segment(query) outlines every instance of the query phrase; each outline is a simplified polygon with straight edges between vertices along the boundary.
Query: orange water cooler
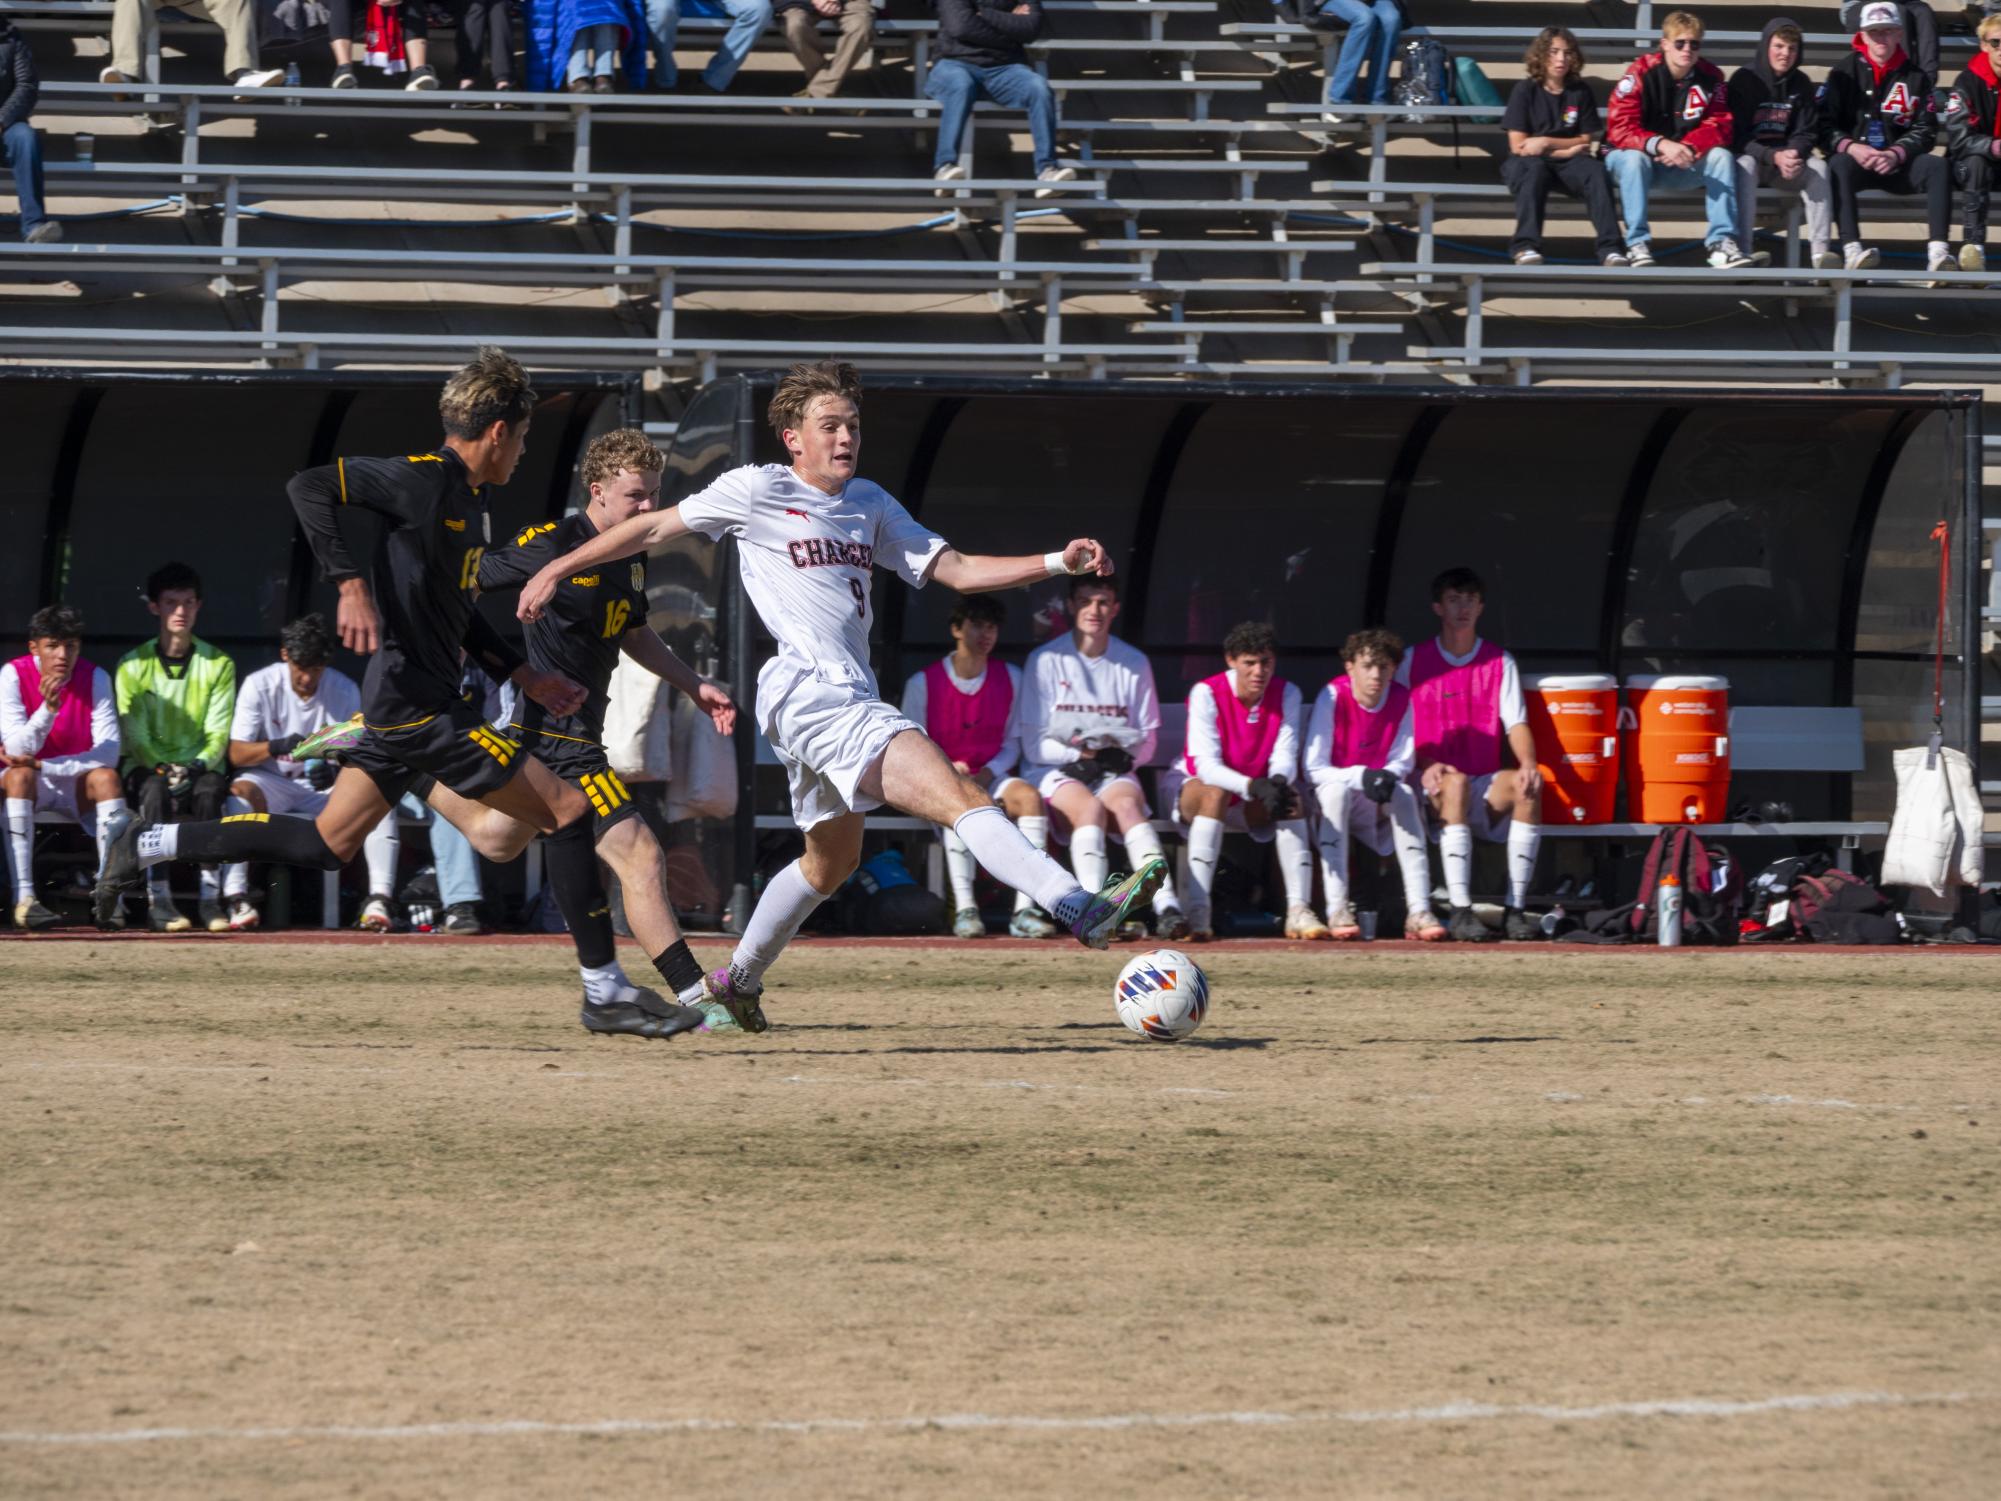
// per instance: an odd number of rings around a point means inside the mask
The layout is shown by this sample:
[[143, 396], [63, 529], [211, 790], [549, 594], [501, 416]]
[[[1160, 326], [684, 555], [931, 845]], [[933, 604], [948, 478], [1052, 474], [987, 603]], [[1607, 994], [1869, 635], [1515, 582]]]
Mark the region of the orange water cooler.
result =
[[1542, 821], [1547, 824], [1601, 824], [1612, 820], [1619, 768], [1616, 679], [1607, 675], [1578, 674], [1537, 676], [1524, 681], [1528, 723], [1535, 738], [1542, 781]]
[[1730, 776], [1727, 679], [1712, 675], [1633, 676], [1626, 682], [1625, 765], [1629, 817], [1633, 822], [1656, 824], [1721, 822], [1726, 818]]

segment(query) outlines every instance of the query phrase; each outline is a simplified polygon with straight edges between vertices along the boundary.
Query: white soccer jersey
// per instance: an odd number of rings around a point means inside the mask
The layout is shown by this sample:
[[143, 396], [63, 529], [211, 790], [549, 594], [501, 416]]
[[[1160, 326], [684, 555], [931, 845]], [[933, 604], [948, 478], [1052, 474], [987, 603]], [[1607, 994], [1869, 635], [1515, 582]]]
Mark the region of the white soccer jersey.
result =
[[[1013, 690], [1001, 747], [983, 767], [997, 782], [1015, 770], [1021, 759], [1021, 712], [1023, 701], [1023, 670], [1011, 664], [1004, 664]], [[901, 713], [921, 728], [928, 728], [929, 693], [926, 670], [921, 670], [907, 679], [901, 703]], [[970, 680], [958, 677], [948, 656], [943, 662], [949, 682], [961, 694], [971, 697], [979, 693], [985, 682], [987, 668]]]
[[[329, 724], [345, 721], [360, 711], [360, 691], [352, 679], [335, 669], [325, 669], [313, 698], [300, 700], [292, 690], [289, 665], [280, 661], [249, 674], [239, 685], [230, 732], [231, 740], [254, 742], [291, 735], [307, 735]], [[283, 758], [263, 764], [286, 777], [303, 782], [304, 762]]]
[[1086, 727], [1096, 721], [1106, 728], [1136, 731], [1140, 739], [1126, 747], [1137, 767], [1149, 763], [1156, 748], [1161, 719], [1153, 671], [1144, 653], [1113, 636], [1102, 655], [1088, 658], [1077, 648], [1074, 632], [1066, 632], [1029, 655], [1019, 720], [1024, 751], [1033, 764], [1023, 775], [1038, 785], [1048, 771], [1076, 760], [1076, 751], [1062, 735], [1052, 736], [1051, 728]]
[[914, 520], [901, 504], [873, 482], [856, 477], [831, 497], [781, 465], [751, 465], [732, 470], [678, 506], [683, 523], [714, 540], [728, 534], [738, 539], [739, 572], [760, 618], [777, 641], [779, 653], [814, 669], [823, 681], [863, 685], [870, 696], [879, 693], [869, 659], [872, 567], [883, 566], [914, 587], [922, 587], [946, 540]]
[[[1187, 702], [1186, 755], [1194, 761], [1194, 776], [1204, 784], [1223, 789], [1239, 797], [1248, 795], [1251, 776], [1234, 770], [1224, 761], [1222, 739], [1218, 723], [1219, 706], [1206, 680], [1191, 687]], [[1299, 730], [1302, 699], [1298, 687], [1289, 681], [1284, 683], [1280, 725], [1264, 775], [1296, 780], [1299, 768]], [[1226, 671], [1233, 693], [1237, 682], [1234, 668]]]
[[[1305, 741], [1305, 762], [1309, 778], [1317, 787], [1340, 781], [1359, 786], [1359, 771], [1372, 768], [1335, 767], [1332, 763], [1332, 751], [1335, 741], [1337, 702], [1333, 684], [1329, 682], [1319, 693], [1309, 716]], [[1381, 769], [1391, 771], [1401, 780], [1409, 777], [1415, 765], [1414, 716], [1407, 706], [1392, 742], [1389, 757]], [[1372, 710], [1356, 702], [1355, 708], [1365, 714], [1381, 714], [1389, 698], [1386, 690], [1382, 701]]]
[[[42, 772], [55, 777], [70, 777], [101, 766], [116, 769], [119, 760], [121, 739], [111, 676], [101, 667], [94, 669], [91, 703], [92, 747], [75, 755], [42, 759]], [[0, 741], [8, 755], [38, 756], [55, 723], [55, 714], [37, 691], [32, 713], [25, 704], [21, 681], [11, 662], [0, 667]]]
[[[1500, 723], [1504, 732], [1526, 722], [1526, 709], [1519, 668], [1511, 653], [1503, 652], [1503, 673], [1499, 701]], [[1477, 655], [1480, 643], [1477, 638], [1471, 651], [1461, 656], [1454, 656], [1439, 645], [1439, 653], [1443, 660], [1453, 666], [1466, 666]], [[1414, 648], [1407, 647], [1395, 676], [1397, 684], [1409, 687], [1410, 671]]]

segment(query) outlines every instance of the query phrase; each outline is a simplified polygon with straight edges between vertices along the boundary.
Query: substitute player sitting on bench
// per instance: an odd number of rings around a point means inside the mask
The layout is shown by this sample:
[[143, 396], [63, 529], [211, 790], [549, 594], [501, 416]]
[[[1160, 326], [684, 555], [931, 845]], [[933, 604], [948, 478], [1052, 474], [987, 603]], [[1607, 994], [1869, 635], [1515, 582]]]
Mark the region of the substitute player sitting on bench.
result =
[[1307, 723], [1303, 769], [1314, 787], [1321, 812], [1319, 840], [1328, 924], [1336, 941], [1351, 941], [1363, 935], [1349, 899], [1349, 848], [1357, 840], [1380, 856], [1396, 851], [1408, 913], [1403, 936], [1422, 942], [1444, 941], [1447, 932], [1431, 911], [1423, 819], [1416, 791], [1407, 781], [1414, 767], [1414, 736], [1408, 689], [1392, 680], [1405, 650], [1401, 639], [1387, 630], [1369, 629], [1350, 634], [1342, 653], [1347, 672], [1320, 690]]
[[1276, 677], [1276, 636], [1269, 625], [1248, 621], [1233, 628], [1224, 639], [1225, 671], [1194, 685], [1187, 700], [1186, 748], [1180, 764], [1161, 771], [1158, 788], [1175, 821], [1186, 826], [1189, 880], [1186, 909], [1191, 938], [1200, 943], [1213, 939], [1213, 884], [1226, 827], [1243, 832], [1262, 845], [1276, 840], [1287, 907], [1285, 937], [1320, 942], [1333, 936], [1310, 908], [1312, 856], [1298, 787], [1301, 696], [1296, 685]]
[[[1539, 939], [1541, 930], [1523, 912], [1540, 842], [1539, 813], [1540, 778], [1534, 740], [1527, 723], [1519, 671], [1513, 657], [1476, 634], [1484, 603], [1484, 584], [1470, 568], [1454, 567], [1432, 580], [1432, 608], [1442, 624], [1438, 637], [1407, 650], [1396, 681], [1410, 690], [1419, 786], [1440, 829], [1439, 842], [1451, 911], [1447, 926], [1452, 941], [1485, 942], [1495, 937], [1471, 910], [1471, 839], [1506, 841], [1508, 876], [1503, 932], [1509, 940]], [[1517, 762], [1515, 769], [1503, 769], [1503, 743]]]
[[[1047, 805], [1067, 823], [1074, 874], [1086, 890], [1098, 890], [1107, 878], [1107, 826], [1116, 825], [1135, 871], [1164, 856], [1145, 793], [1133, 770], [1150, 762], [1156, 748], [1161, 715], [1153, 673], [1146, 655], [1110, 633], [1120, 608], [1119, 588], [1111, 576], [1078, 575], [1071, 579], [1066, 597], [1073, 627], [1031, 653], [1023, 682], [1027, 698], [1020, 714], [1024, 752], [1034, 762], [1027, 771]], [[1173, 941], [1190, 935], [1168, 877], [1153, 895], [1156, 935]], [[1144, 936], [1137, 921], [1125, 924], [1124, 938]]]
[[[1042, 799], [1035, 788], [1014, 773], [1020, 757], [1021, 668], [990, 662], [1005, 615], [1004, 603], [989, 593], [964, 595], [955, 605], [948, 624], [956, 647], [951, 655], [912, 675], [906, 682], [901, 707], [904, 716], [924, 728], [957, 769], [986, 789], [1035, 849], [1047, 851], [1048, 823]], [[954, 906], [954, 936], [965, 940], [983, 937], [986, 931], [975, 898], [976, 862], [971, 850], [951, 827], [940, 826]], [[1025, 891], [1018, 891], [1008, 932], [1018, 938], [1054, 938], [1062, 932]]]

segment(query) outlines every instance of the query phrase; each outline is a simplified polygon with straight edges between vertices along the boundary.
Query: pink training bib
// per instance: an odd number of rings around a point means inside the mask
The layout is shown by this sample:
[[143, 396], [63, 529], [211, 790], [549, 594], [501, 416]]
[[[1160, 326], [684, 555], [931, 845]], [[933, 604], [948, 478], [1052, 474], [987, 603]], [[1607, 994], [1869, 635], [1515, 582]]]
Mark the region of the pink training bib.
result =
[[969, 695], [960, 690], [945, 660], [926, 667], [926, 731], [950, 759], [978, 769], [993, 758], [1002, 745], [1013, 698], [1013, 681], [1004, 664], [990, 661], [979, 691]]
[[1354, 694], [1350, 677], [1345, 674], [1332, 682], [1335, 699], [1333, 737], [1330, 749], [1331, 766], [1381, 768], [1387, 763], [1411, 697], [1409, 689], [1392, 681], [1386, 689], [1383, 703], [1373, 711], [1361, 707]]
[[[1217, 703], [1217, 721], [1224, 763], [1232, 770], [1253, 778], [1265, 775], [1280, 730], [1286, 683], [1274, 677], [1257, 704], [1245, 705], [1236, 694], [1226, 671], [1203, 681]], [[1191, 753], [1183, 755], [1186, 771], [1193, 776], [1197, 770]]]
[[1411, 657], [1410, 687], [1418, 765], [1441, 761], [1470, 776], [1485, 776], [1501, 769], [1500, 697], [1506, 655], [1490, 642], [1481, 641], [1471, 662], [1459, 666], [1446, 661], [1435, 639], [1416, 646]]
[[[50, 732], [38, 755], [45, 759], [75, 756], [88, 751], [94, 743], [92, 723], [92, 690], [97, 669], [88, 661], [79, 659], [73, 668]], [[24, 655], [9, 664], [19, 679], [24, 713], [31, 717], [42, 707], [41, 674], [33, 655]]]

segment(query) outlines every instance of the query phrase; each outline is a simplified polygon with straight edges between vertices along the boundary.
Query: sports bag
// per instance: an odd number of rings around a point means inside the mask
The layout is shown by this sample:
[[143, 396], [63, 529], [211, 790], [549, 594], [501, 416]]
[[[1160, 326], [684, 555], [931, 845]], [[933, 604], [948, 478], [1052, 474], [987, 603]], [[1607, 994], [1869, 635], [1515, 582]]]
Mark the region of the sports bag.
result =
[[1738, 910], [1741, 888], [1737, 867], [1726, 851], [1713, 850], [1689, 829], [1671, 826], [1655, 836], [1641, 865], [1639, 894], [1631, 902], [1585, 915], [1578, 929], [1558, 935], [1558, 941], [1605, 944], [1658, 942], [1659, 933], [1658, 892], [1663, 875], [1674, 872], [1682, 889], [1682, 941], [1684, 945], [1728, 946], [1738, 943]]
[[1828, 855], [1820, 853], [1782, 858], [1766, 868], [1753, 883], [1743, 939], [1750, 944], [1792, 940], [1855, 945], [1892, 945], [1902, 941], [1903, 931], [1883, 894], [1851, 873], [1834, 869]]
[[[1453, 103], [1452, 84], [1453, 70], [1451, 54], [1442, 43], [1428, 37], [1414, 37], [1403, 42], [1400, 79], [1394, 91], [1395, 102], [1419, 110], [1423, 107]], [[1423, 123], [1423, 114], [1414, 112], [1404, 118], [1411, 123]]]
[[1457, 56], [1452, 59], [1454, 93], [1458, 103], [1465, 105], [1487, 105], [1495, 107], [1497, 113], [1472, 117], [1474, 123], [1489, 125], [1499, 124], [1502, 117], [1500, 110], [1505, 102], [1496, 87], [1473, 58], [1465, 56]]

